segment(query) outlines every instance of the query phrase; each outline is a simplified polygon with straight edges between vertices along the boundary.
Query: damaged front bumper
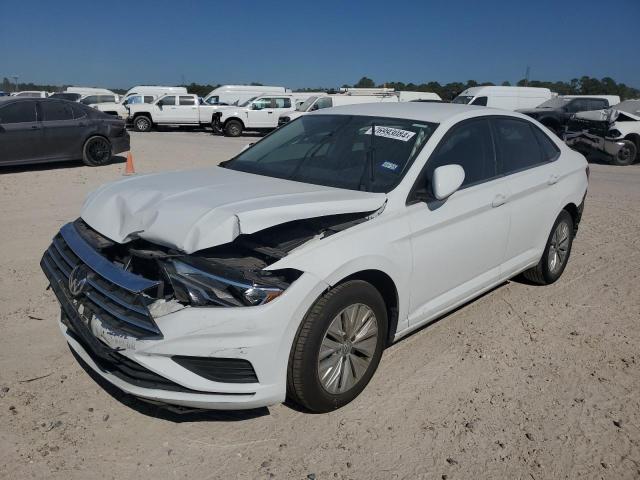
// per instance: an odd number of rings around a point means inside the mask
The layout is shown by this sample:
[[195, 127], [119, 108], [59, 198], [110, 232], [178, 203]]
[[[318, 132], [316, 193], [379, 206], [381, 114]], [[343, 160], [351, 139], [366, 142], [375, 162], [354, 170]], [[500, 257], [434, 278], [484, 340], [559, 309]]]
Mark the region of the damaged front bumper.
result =
[[625, 141], [622, 139], [617, 139], [600, 136], [585, 132], [569, 132], [565, 134], [565, 141], [567, 145], [577, 150], [584, 151], [598, 151], [612, 157], [616, 157], [625, 145]]
[[[125, 392], [150, 401], [195, 408], [220, 409], [242, 409], [266, 406], [284, 401], [286, 393], [286, 376], [289, 351], [299, 323], [310, 306], [327, 286], [310, 274], [303, 274], [276, 300], [264, 305], [247, 307], [188, 307], [154, 318], [135, 297], [146, 289], [155, 288], [155, 283], [117, 268], [84, 241], [70, 223], [56, 238], [43, 257], [41, 265], [61, 306], [60, 328], [71, 348], [89, 367], [106, 380]], [[83, 289], [77, 289], [83, 278], [86, 282]]]
[[222, 112], [215, 112], [212, 117], [212, 119], [211, 126], [214, 132], [221, 135], [224, 134], [224, 128], [222, 122], [221, 123]]

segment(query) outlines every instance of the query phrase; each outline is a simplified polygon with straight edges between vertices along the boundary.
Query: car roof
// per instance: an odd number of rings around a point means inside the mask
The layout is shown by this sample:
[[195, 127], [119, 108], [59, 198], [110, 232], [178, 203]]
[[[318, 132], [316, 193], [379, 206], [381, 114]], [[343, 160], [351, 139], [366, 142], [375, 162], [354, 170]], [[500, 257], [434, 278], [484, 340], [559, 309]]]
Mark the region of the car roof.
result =
[[351, 115], [374, 116], [394, 118], [403, 118], [434, 123], [441, 123], [454, 117], [476, 116], [480, 114], [489, 115], [506, 115], [527, 118], [510, 111], [462, 104], [430, 102], [377, 102], [373, 103], [354, 104], [339, 106], [328, 109], [323, 109], [310, 113], [313, 115], [332, 114]]

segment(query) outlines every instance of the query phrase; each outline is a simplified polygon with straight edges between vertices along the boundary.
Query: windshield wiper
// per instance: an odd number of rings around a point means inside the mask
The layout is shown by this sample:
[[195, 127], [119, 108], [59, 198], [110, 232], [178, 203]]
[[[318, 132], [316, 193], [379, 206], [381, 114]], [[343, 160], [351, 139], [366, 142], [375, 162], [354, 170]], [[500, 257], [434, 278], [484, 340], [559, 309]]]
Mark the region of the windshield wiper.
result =
[[291, 181], [300, 170], [302, 166], [307, 160], [315, 155], [319, 150], [333, 135], [338, 129], [334, 129], [334, 130], [328, 133], [317, 145], [312, 148], [303, 156], [295, 167], [292, 173], [288, 177]]

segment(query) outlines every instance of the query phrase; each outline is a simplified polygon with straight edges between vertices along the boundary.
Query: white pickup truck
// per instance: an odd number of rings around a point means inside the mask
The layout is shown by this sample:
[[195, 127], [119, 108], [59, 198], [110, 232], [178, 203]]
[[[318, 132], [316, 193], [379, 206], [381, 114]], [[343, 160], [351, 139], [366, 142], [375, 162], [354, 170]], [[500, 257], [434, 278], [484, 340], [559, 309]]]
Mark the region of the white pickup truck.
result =
[[297, 104], [301, 103], [317, 92], [268, 94], [252, 98], [238, 106], [222, 106], [213, 114], [212, 127], [218, 133], [233, 137], [240, 136], [244, 130], [259, 131], [269, 131], [278, 127], [278, 120], [281, 115], [295, 111]]
[[132, 124], [135, 130], [141, 132], [148, 132], [156, 125], [197, 126], [212, 125], [213, 115], [219, 107], [204, 104], [196, 94], [169, 94], [161, 97], [149, 104], [143, 103], [130, 104], [126, 105], [128, 113], [127, 121]]

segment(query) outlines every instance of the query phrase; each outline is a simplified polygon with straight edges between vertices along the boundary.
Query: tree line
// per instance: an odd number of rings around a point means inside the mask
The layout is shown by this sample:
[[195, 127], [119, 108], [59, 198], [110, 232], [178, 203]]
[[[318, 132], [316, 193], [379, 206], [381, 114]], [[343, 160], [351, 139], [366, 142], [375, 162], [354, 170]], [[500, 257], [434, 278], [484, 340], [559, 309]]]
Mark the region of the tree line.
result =
[[[545, 87], [561, 95], [619, 95], [621, 99], [640, 98], [640, 89], [630, 87], [623, 83], [618, 83], [610, 77], [599, 79], [587, 76], [583, 76], [566, 82], [562, 81], [545, 81], [520, 79], [515, 86]], [[344, 84], [343, 87], [369, 88], [384, 87], [407, 91], [425, 91], [437, 93], [444, 100], [448, 102], [467, 88], [478, 86], [490, 86], [495, 84], [491, 82], [480, 83], [474, 80], [469, 80], [465, 82], [453, 82], [442, 84], [436, 81], [421, 83], [388, 82], [380, 84], [365, 76], [353, 85]], [[30, 90], [56, 92], [65, 90], [68, 85], [43, 85], [31, 83], [21, 83], [15, 84], [5, 77], [2, 82], [0, 90], [7, 92]], [[179, 85], [186, 87], [189, 93], [196, 94], [203, 97], [220, 85], [218, 84], [199, 84], [193, 82], [187, 85]], [[337, 90], [333, 88], [320, 87], [316, 88], [303, 88], [296, 91], [323, 91], [334, 94]], [[124, 94], [126, 89], [111, 88], [116, 94]], [[500, 84], [509, 87], [511, 82], [505, 81]], [[263, 85], [254, 81], [251, 85], [258, 86]]]
[[[548, 88], [552, 91], [562, 95], [619, 95], [621, 99], [640, 98], [640, 89], [630, 87], [623, 83], [618, 83], [610, 77], [599, 79], [587, 76], [572, 79], [568, 82], [560, 81], [545, 81], [520, 79], [515, 85], [520, 86], [541, 87]], [[497, 84], [490, 82], [479, 83], [473, 79], [466, 82], [451, 82], [443, 85], [435, 81], [420, 84], [397, 82], [389, 82], [377, 85], [373, 80], [367, 77], [363, 77], [352, 87], [361, 88], [386, 87], [397, 90], [416, 91], [425, 91], [437, 93], [444, 100], [451, 100], [467, 88], [482, 86], [492, 86]], [[511, 82], [503, 81], [501, 86], [511, 86]], [[343, 85], [343, 87], [350, 87], [350, 85]]]

